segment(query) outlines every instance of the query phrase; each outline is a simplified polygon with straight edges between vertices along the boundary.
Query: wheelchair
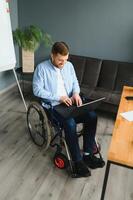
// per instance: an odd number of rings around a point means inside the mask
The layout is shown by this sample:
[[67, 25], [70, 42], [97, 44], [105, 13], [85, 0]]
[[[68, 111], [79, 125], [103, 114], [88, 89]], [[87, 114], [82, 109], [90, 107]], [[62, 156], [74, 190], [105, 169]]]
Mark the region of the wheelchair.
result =
[[[69, 149], [65, 140], [63, 129], [60, 124], [56, 119], [53, 114], [51, 105], [50, 104], [50, 109], [45, 109], [41, 104], [40, 98], [39, 101], [34, 101], [29, 104], [27, 112], [27, 124], [32, 141], [38, 146], [44, 149], [42, 150], [45, 151], [50, 147], [55, 147], [56, 149], [55, 153], [53, 157], [53, 161], [55, 166], [60, 169], [69, 169], [70, 173], [72, 177], [77, 177], [76, 173], [75, 172], [73, 162], [70, 154]], [[101, 149], [100, 144], [99, 145], [96, 141], [93, 151], [94, 154], [99, 154], [100, 159], [103, 160], [100, 150]], [[79, 137], [83, 135], [83, 129], [81, 129], [81, 130], [77, 132], [78, 136]], [[65, 154], [63, 151], [65, 148]]]

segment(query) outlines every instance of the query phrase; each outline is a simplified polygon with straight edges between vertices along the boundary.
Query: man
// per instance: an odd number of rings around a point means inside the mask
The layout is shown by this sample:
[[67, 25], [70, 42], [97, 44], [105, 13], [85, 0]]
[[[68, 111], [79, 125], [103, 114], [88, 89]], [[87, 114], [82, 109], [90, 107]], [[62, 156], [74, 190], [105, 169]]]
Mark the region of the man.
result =
[[[74, 103], [77, 105], [82, 105], [82, 100], [79, 94], [80, 90], [77, 78], [72, 63], [68, 61], [69, 52], [69, 48], [65, 42], [56, 42], [52, 48], [51, 55], [51, 59], [45, 61], [38, 65], [34, 73], [33, 82], [33, 89], [34, 95], [44, 99], [42, 105], [48, 109], [48, 105], [46, 102], [50, 102], [54, 106], [63, 103], [70, 107]], [[97, 117], [95, 112], [89, 112], [83, 116], [81, 116], [74, 118], [65, 119], [55, 112], [56, 117], [63, 126], [65, 134], [65, 138], [70, 151], [75, 168], [75, 172], [81, 177], [86, 177], [91, 175], [90, 171], [89, 171], [88, 167], [93, 169], [103, 167], [105, 163], [100, 159], [93, 155], [93, 147], [95, 143], [95, 138], [97, 122]], [[83, 155], [81, 155], [80, 149], [78, 141], [78, 137], [76, 133], [76, 123], [83, 123], [84, 127], [83, 144]]]

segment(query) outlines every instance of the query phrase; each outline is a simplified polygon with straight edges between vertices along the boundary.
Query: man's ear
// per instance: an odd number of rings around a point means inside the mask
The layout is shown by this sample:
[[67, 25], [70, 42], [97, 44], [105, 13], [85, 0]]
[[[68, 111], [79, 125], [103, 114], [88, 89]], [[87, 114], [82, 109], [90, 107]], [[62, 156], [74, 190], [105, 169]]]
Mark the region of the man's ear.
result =
[[51, 52], [51, 59], [53, 62], [53, 54]]

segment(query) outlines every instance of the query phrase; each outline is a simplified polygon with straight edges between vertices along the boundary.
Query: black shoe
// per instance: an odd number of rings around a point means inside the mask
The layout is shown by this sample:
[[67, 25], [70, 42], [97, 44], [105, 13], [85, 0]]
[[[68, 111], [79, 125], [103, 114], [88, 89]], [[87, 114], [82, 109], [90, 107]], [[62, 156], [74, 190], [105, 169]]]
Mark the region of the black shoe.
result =
[[81, 160], [82, 161], [78, 161], [74, 163], [74, 171], [75, 177], [86, 177], [91, 176], [91, 173], [84, 162]]
[[84, 155], [83, 158], [84, 161], [89, 168], [93, 169], [100, 168], [104, 167], [105, 163], [104, 160], [95, 156], [93, 155], [95, 154], [90, 154], [88, 155]]

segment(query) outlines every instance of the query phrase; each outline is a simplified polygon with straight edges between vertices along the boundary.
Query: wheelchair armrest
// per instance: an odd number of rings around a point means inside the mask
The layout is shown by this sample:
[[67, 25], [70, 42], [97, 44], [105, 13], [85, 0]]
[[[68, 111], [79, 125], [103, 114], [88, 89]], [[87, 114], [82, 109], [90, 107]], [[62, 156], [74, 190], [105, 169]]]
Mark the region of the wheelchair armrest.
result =
[[43, 102], [48, 105], [50, 109], [53, 109], [53, 107], [50, 101], [47, 100], [43, 98], [35, 96], [36, 97], [38, 102], [41, 104]]
[[54, 108], [51, 103], [51, 102], [45, 99], [41, 98], [40, 97], [40, 101], [43, 102], [49, 106], [49, 109], [46, 109], [46, 110], [48, 117], [52, 123], [52, 124], [56, 124], [55, 123], [59, 126], [59, 122], [58, 121], [54, 115], [53, 108]]

